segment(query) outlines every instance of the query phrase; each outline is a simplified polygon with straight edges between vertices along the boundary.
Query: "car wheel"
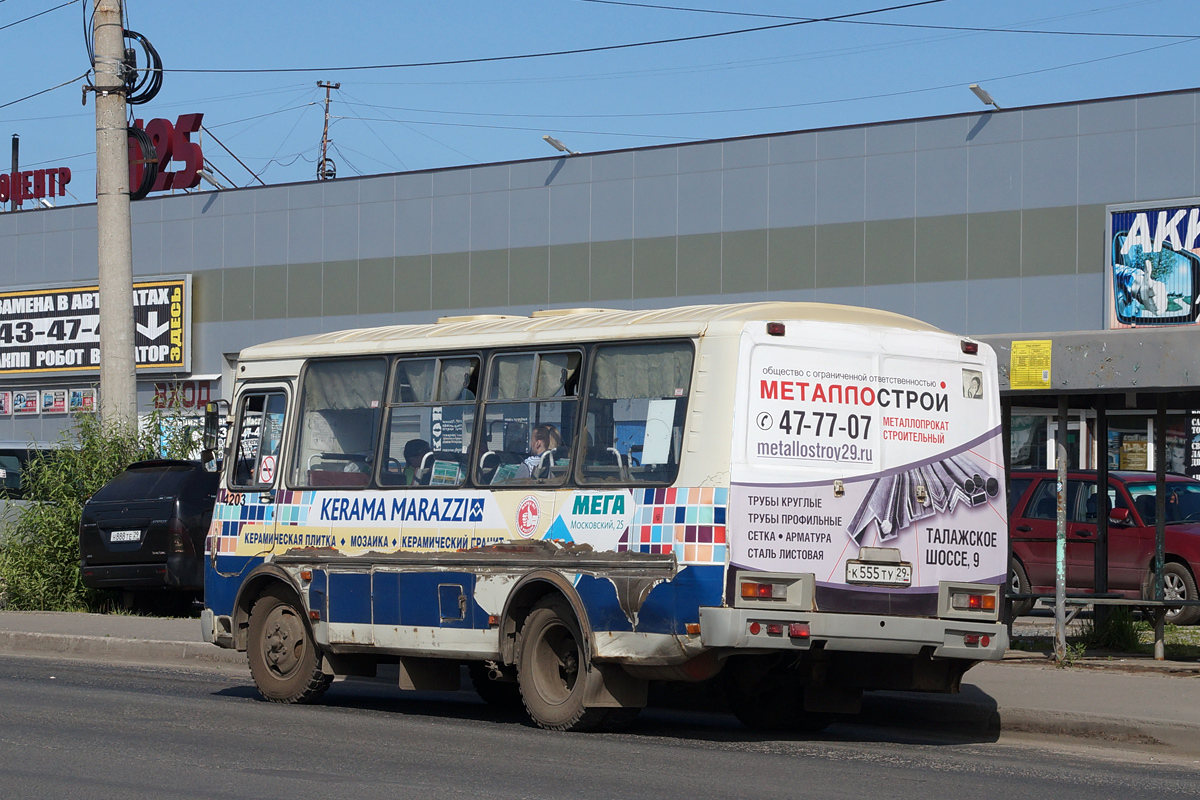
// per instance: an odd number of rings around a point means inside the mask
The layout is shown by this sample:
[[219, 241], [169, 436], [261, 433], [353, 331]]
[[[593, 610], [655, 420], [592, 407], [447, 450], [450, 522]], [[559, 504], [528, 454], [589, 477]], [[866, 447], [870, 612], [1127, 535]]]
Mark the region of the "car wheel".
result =
[[[1026, 595], [1030, 593], [1030, 586], [1026, 571], [1021, 563], [1015, 558], [1010, 560], [1009, 595]], [[1035, 601], [1031, 599], [1012, 600], [1012, 614], [1014, 618], [1027, 615], [1031, 612]]]
[[264, 700], [281, 703], [309, 703], [320, 697], [330, 685], [332, 677], [321, 670], [321, 656], [303, 613], [287, 590], [277, 585], [266, 589], [253, 605], [249, 622], [248, 659], [253, 680]]
[[[1189, 600], [1193, 601], [1197, 599], [1197, 589], [1196, 582], [1187, 568], [1183, 565], [1173, 562], [1164, 564], [1163, 575], [1164, 600]], [[1192, 606], [1186, 606], [1169, 611], [1165, 617], [1165, 621], [1171, 624], [1182, 626], [1193, 625], [1200, 620], [1200, 607]]]
[[561, 731], [587, 731], [602, 727], [610, 708], [588, 708], [584, 704], [588, 676], [587, 659], [580, 627], [568, 603], [561, 596], [549, 596], [538, 602], [527, 617], [520, 635], [520, 650], [518, 660], [518, 683], [522, 700], [532, 720], [542, 728]]

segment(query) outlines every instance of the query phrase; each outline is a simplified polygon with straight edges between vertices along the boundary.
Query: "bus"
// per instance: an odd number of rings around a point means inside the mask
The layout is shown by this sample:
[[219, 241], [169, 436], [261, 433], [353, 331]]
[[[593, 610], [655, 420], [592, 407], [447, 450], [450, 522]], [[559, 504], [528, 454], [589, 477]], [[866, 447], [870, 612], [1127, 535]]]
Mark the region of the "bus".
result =
[[890, 312], [817, 303], [763, 302], [644, 310], [552, 309], [529, 314], [444, 317], [433, 323], [323, 333], [248, 347], [238, 361], [221, 485], [206, 545], [205, 641], [246, 652], [256, 689], [270, 702], [316, 701], [337, 676], [387, 677], [408, 690], [454, 690], [464, 671], [485, 702], [523, 706], [537, 726], [557, 730], [608, 729], [627, 722], [645, 705], [650, 681], [718, 682], [738, 718], [753, 729], [820, 729], [838, 714], [855, 714], [867, 689], [955, 692], [974, 663], [1002, 658], [1009, 639], [1000, 615], [1008, 558], [1003, 449], [995, 354], [987, 345]]

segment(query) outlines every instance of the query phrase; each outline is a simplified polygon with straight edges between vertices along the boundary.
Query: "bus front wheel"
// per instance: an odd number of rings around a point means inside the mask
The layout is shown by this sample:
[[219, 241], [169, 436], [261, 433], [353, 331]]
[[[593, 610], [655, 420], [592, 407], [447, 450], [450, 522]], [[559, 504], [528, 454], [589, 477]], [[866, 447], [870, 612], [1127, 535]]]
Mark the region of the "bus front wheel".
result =
[[531, 719], [542, 728], [563, 731], [585, 731], [602, 727], [610, 709], [585, 707], [584, 702], [588, 677], [587, 660], [580, 627], [568, 603], [559, 595], [542, 598], [531, 610], [521, 631], [518, 661], [518, 683], [522, 700]]
[[330, 684], [333, 677], [322, 673], [320, 653], [301, 610], [287, 591], [279, 586], [270, 586], [255, 602], [250, 613], [248, 659], [253, 680], [265, 700], [281, 703], [309, 703], [320, 697]]

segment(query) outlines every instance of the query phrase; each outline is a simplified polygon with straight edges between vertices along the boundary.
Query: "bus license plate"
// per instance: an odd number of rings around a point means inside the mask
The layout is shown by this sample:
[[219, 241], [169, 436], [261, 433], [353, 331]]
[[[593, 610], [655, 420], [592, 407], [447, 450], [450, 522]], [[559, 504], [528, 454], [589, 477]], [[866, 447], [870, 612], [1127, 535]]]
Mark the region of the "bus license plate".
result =
[[113, 530], [110, 535], [110, 542], [127, 542], [140, 541], [141, 537], [141, 530]]
[[908, 563], [884, 563], [856, 561], [852, 560], [847, 562], [846, 571], [846, 581], [851, 584], [891, 586], [910, 586], [912, 578], [912, 566]]

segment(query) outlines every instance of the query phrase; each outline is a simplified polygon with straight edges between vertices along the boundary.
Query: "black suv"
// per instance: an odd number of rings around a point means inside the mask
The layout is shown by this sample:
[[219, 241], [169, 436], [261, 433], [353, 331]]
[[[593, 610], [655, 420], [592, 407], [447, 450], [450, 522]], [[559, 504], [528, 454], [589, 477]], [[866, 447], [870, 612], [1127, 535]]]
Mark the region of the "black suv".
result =
[[218, 489], [219, 473], [206, 471], [200, 461], [158, 460], [134, 463], [95, 493], [85, 504], [79, 528], [82, 580], [90, 588], [126, 590], [125, 604], [176, 609], [200, 596], [203, 586], [204, 546]]

